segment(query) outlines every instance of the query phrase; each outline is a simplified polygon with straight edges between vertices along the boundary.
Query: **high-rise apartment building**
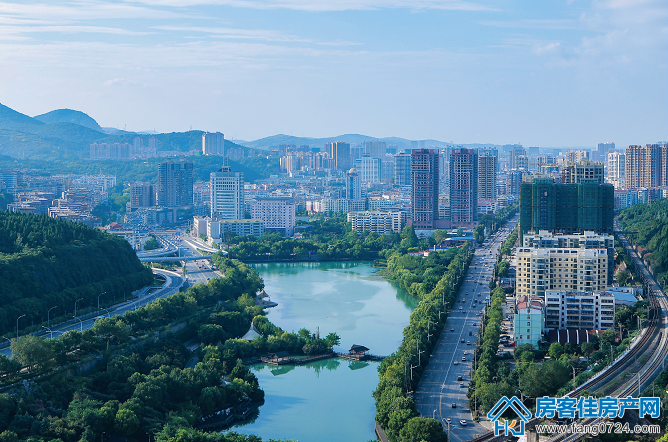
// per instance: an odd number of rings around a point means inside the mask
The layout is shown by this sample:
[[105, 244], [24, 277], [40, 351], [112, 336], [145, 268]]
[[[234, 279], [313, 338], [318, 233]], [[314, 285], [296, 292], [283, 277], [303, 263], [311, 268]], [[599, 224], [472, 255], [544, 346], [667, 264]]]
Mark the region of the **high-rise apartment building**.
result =
[[345, 142], [339, 141], [334, 142], [329, 142], [324, 144], [325, 150], [334, 161], [334, 168], [338, 170], [347, 170], [351, 168], [351, 163], [350, 144]]
[[668, 185], [668, 144], [652, 144], [644, 146], [632, 145], [626, 149], [625, 167], [626, 189], [648, 188]]
[[479, 149], [478, 152], [478, 199], [482, 199], [495, 200], [497, 197], [497, 190], [496, 186], [498, 165], [498, 158], [491, 150]]
[[346, 194], [345, 198], [351, 200], [362, 200], [361, 184], [361, 180], [357, 169], [353, 168], [346, 175]]
[[574, 151], [576, 150], [566, 151], [563, 158], [564, 164], [565, 165], [572, 163], [578, 163], [584, 160], [589, 160], [589, 151], [580, 150]]
[[362, 182], [367, 183], [377, 183], [381, 182], [382, 176], [382, 163], [380, 159], [371, 157], [365, 153], [360, 159], [355, 160], [355, 166]]
[[257, 200], [252, 206], [251, 213], [253, 219], [258, 219], [264, 221], [265, 230], [276, 231], [285, 236], [293, 236], [296, 222], [296, 207], [291, 197], [267, 197]]
[[569, 164], [562, 169], [562, 183], [566, 184], [570, 183], [591, 182], [595, 182], [599, 184], [604, 184], [604, 166], [602, 162], [594, 162], [587, 160], [583, 160], [576, 163]]
[[219, 132], [211, 133], [206, 132], [202, 136], [202, 151], [203, 155], [214, 155], [225, 156], [225, 151], [224, 134]]
[[517, 157], [522, 156], [526, 158], [526, 150], [520, 145], [512, 145], [510, 152], [510, 158], [509, 169], [517, 169], [521, 167], [518, 164]]
[[156, 205], [156, 192], [155, 185], [148, 183], [137, 182], [130, 185], [130, 207], [151, 207]]
[[193, 204], [193, 163], [188, 161], [182, 160], [176, 163], [170, 160], [158, 163], [158, 182], [156, 188], [156, 205], [164, 207], [179, 207]]
[[613, 142], [607, 142], [605, 143], [597, 143], [597, 152], [600, 159], [605, 159], [607, 156], [608, 152], [616, 150], [615, 149], [615, 143]]
[[519, 196], [520, 194], [521, 185], [525, 179], [525, 177], [529, 177], [530, 173], [524, 169], [511, 169], [506, 173], [505, 193], [508, 195], [514, 195]]
[[412, 224], [415, 229], [434, 229], [438, 219], [439, 209], [438, 201], [439, 193], [439, 178], [438, 174], [439, 164], [439, 156], [438, 151], [431, 149], [414, 149], [411, 154], [412, 216]]
[[607, 155], [607, 176], [606, 181], [611, 184], [617, 189], [625, 189], [625, 159], [626, 155], [623, 153], [615, 151], [610, 151]]
[[394, 184], [400, 186], [407, 186], [411, 185], [411, 155], [406, 153], [400, 153], [394, 156]]
[[364, 154], [371, 156], [372, 158], [376, 158], [381, 159], [385, 156], [387, 151], [386, 146], [386, 142], [376, 140], [374, 141], [368, 141], [364, 142]]
[[450, 202], [451, 218], [453, 226], [461, 226], [472, 227], [477, 223], [478, 217], [478, 155], [475, 149], [456, 148], [451, 151], [450, 158]]
[[242, 172], [234, 172], [229, 166], [224, 166], [219, 170], [210, 174], [211, 194], [211, 217], [218, 219], [244, 219], [244, 176]]
[[609, 234], [613, 233], [614, 187], [609, 184], [600, 184], [593, 182], [586, 182], [566, 184], [555, 183], [552, 178], [537, 178], [529, 183], [522, 183], [520, 199], [520, 238], [529, 231], [546, 230], [555, 233], [569, 234], [590, 231], [600, 234]]

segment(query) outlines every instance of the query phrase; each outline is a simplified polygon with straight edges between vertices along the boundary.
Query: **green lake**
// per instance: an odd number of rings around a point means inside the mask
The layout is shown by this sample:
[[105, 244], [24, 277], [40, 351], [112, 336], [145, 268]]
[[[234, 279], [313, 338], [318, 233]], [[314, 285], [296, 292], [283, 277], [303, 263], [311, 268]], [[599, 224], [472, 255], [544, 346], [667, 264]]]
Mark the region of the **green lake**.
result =
[[[368, 262], [346, 262], [342, 263], [286, 263], [258, 264], [254, 266], [264, 280], [266, 292], [278, 306], [268, 310], [268, 318], [285, 331], [296, 331], [303, 327], [315, 332], [317, 328], [322, 336], [335, 331], [341, 338], [341, 346], [335, 350], [345, 352], [354, 344], [364, 345], [377, 355], [390, 355], [401, 343], [403, 328], [408, 324], [410, 314], [418, 302], [376, 274], [376, 269]], [[337, 358], [319, 361], [301, 366], [273, 366], [258, 364], [252, 367], [265, 393], [265, 403], [259, 409], [259, 414], [251, 422], [233, 427], [234, 432], [260, 435], [264, 439], [295, 439], [301, 442], [364, 442], [375, 439], [374, 426], [375, 407], [372, 393], [378, 383], [377, 362], [361, 363]]]

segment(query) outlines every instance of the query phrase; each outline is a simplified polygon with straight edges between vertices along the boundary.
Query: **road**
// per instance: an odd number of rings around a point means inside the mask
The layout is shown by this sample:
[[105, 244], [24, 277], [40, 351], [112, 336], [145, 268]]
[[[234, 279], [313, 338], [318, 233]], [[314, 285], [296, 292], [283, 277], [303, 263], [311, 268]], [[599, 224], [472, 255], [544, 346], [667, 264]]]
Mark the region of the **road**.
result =
[[[186, 277], [189, 285], [195, 285], [201, 283], [206, 283], [208, 280], [222, 276], [219, 272], [212, 270], [212, 263], [208, 260], [198, 260], [196, 261], [186, 261]], [[180, 251], [179, 256], [189, 257], [202, 255], [197, 249], [196, 245], [191, 238], [187, 238], [188, 240], [176, 241]]]
[[[473, 361], [473, 354], [480, 324], [482, 307], [480, 303], [490, 296], [489, 283], [492, 278], [498, 252], [502, 244], [515, 227], [520, 217], [516, 216], [506, 224], [476, 252], [456, 300], [456, 304], [450, 310], [445, 326], [433, 352], [428, 365], [419, 383], [415, 398], [418, 411], [422, 416], [439, 419], [449, 431], [451, 440], [458, 441], [471, 440], [476, 434], [485, 433], [488, 429], [473, 421], [466, 396], [470, 379]], [[460, 420], [466, 420], [467, 426], [460, 425]]]
[[[153, 269], [153, 273], [165, 277], [166, 282], [162, 287], [134, 300], [124, 302], [102, 310], [100, 314], [109, 317], [122, 314], [129, 310], [136, 310], [136, 308], [143, 306], [159, 298], [164, 298], [178, 291], [184, 281], [178, 274], [160, 269]], [[38, 335], [43, 335], [49, 339], [51, 336], [56, 337], [63, 333], [70, 331], [81, 331], [89, 329], [93, 326], [94, 318], [83, 320], [79, 319], [65, 325], [52, 327], [50, 332], [43, 330], [46, 333], [38, 333]], [[0, 353], [10, 358], [12, 350], [8, 347], [0, 348]]]

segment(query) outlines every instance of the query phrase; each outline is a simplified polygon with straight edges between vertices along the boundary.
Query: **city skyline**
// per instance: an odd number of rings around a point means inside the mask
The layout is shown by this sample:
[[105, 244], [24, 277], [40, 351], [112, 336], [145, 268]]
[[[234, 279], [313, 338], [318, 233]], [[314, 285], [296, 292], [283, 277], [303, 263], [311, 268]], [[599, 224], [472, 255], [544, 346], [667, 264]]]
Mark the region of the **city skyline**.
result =
[[667, 72], [668, 8], [664, 1], [573, 1], [545, 4], [525, 2], [425, 0], [418, 2], [315, 2], [311, 1], [141, 0], [113, 3], [86, 0], [53, 4], [0, 2], [0, 52], [5, 70], [0, 74], [0, 103], [32, 116], [64, 107], [91, 114], [102, 126], [138, 131], [177, 132], [193, 129], [225, 133], [228, 140], [253, 140], [281, 133], [296, 136], [322, 137], [358, 132], [379, 138], [397, 136], [409, 139], [435, 139], [459, 144], [480, 143], [536, 145], [546, 147], [595, 147], [598, 142], [614, 141], [618, 147], [668, 140]]

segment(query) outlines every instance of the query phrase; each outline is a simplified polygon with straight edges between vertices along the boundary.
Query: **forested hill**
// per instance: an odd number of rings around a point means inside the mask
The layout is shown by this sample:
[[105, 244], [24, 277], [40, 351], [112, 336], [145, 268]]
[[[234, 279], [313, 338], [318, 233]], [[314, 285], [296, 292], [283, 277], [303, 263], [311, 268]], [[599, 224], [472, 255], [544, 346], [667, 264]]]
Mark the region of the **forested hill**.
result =
[[0, 211], [0, 333], [4, 334], [15, 329], [17, 317], [26, 314], [18, 326], [22, 329], [31, 325], [38, 325], [47, 320], [47, 312], [51, 307], [59, 306], [51, 311], [51, 318], [67, 315], [72, 316], [75, 303], [79, 298], [78, 309], [90, 307], [96, 308], [99, 294], [106, 292], [100, 299], [101, 306], [111, 304], [115, 297], [120, 301], [124, 295], [151, 283], [153, 279], [151, 271], [142, 265], [128, 243], [123, 239], [80, 224], [39, 215], [24, 214]]
[[666, 288], [668, 280], [668, 199], [660, 199], [647, 204], [638, 204], [623, 210], [619, 216], [619, 222], [625, 231], [637, 232], [631, 238], [633, 242], [648, 249], [649, 253], [643, 255], [644, 259], [650, 263], [655, 276], [662, 285]]

